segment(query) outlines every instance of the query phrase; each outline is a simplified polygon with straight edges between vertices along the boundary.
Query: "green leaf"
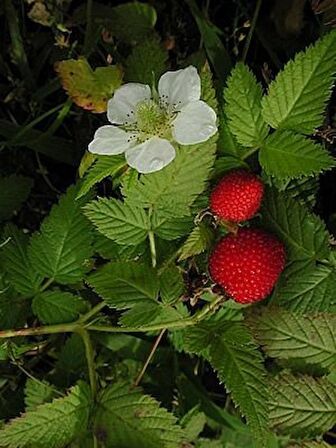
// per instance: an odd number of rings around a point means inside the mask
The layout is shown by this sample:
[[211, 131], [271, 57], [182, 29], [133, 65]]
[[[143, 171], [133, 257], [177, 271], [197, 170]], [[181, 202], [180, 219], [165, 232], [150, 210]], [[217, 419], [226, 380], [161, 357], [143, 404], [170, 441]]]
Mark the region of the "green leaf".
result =
[[228, 118], [228, 124], [232, 133], [234, 134], [238, 142], [244, 146], [249, 147], [260, 147], [268, 134], [268, 127], [261, 114], [262, 87], [258, 84], [254, 75], [244, 63], [238, 63], [232, 71], [227, 83], [227, 87], [224, 89], [225, 111]]
[[32, 306], [34, 314], [38, 317], [41, 322], [45, 324], [54, 324], [71, 322], [79, 318], [80, 314], [84, 313], [87, 309], [87, 305], [82, 298], [71, 293], [58, 290], [53, 290], [51, 291], [46, 291], [36, 296], [33, 301]]
[[155, 9], [149, 4], [136, 1], [114, 7], [111, 19], [112, 19], [112, 33], [122, 40], [135, 41], [139, 41], [143, 38], [150, 32], [151, 32], [155, 25], [157, 20], [157, 15]]
[[0, 221], [8, 219], [12, 216], [14, 212], [18, 210], [28, 197], [30, 193], [31, 189], [33, 185], [33, 181], [29, 178], [15, 175], [12, 175], [7, 177], [0, 177], [0, 189], [1, 193], [0, 200]]
[[168, 53], [164, 48], [158, 38], [151, 38], [145, 40], [134, 47], [131, 53], [126, 60], [125, 77], [128, 82], [137, 82], [152, 85], [157, 83], [159, 78], [166, 69], [167, 65]]
[[26, 382], [24, 391], [25, 395], [25, 405], [26, 411], [35, 409], [38, 406], [47, 402], [49, 402], [57, 396], [57, 390], [47, 382], [43, 380], [44, 381], [39, 381], [34, 379], [28, 378]]
[[155, 9], [151, 5], [136, 1], [116, 6], [112, 8], [98, 3], [93, 4], [93, 15], [101, 20], [100, 21], [104, 23], [114, 36], [123, 41], [131, 43], [140, 41], [151, 33], [156, 23], [157, 17]]
[[0, 430], [0, 444], [9, 448], [28, 448], [32, 446], [48, 447], [53, 448], [62, 448], [68, 444], [86, 428], [88, 421], [90, 405], [90, 395], [88, 386], [84, 383], [80, 383], [72, 388], [66, 397], [53, 400], [51, 403], [44, 404], [11, 421]]
[[317, 260], [322, 260], [328, 258], [329, 254], [328, 240], [329, 236], [326, 230], [325, 225], [318, 217], [312, 214], [301, 204], [290, 197], [277, 192], [273, 189], [266, 189], [262, 209], [263, 225], [276, 234], [286, 244], [288, 257], [293, 260], [302, 260], [306, 259]]
[[4, 239], [10, 238], [9, 242], [1, 248], [1, 252], [4, 268], [7, 273], [7, 278], [16, 291], [24, 295], [31, 295], [37, 292], [42, 281], [41, 277], [35, 270], [29, 260], [27, 251], [28, 247], [29, 237], [22, 232], [15, 226], [12, 224], [8, 224], [5, 228], [3, 235]]
[[179, 260], [184, 260], [188, 258], [199, 254], [203, 252], [209, 248], [214, 238], [214, 234], [211, 228], [204, 223], [200, 222], [192, 231], [183, 245], [180, 253]]
[[212, 178], [215, 182], [219, 182], [226, 173], [233, 170], [242, 169], [248, 169], [248, 165], [243, 161], [235, 157], [231, 156], [223, 156], [225, 157], [220, 157], [215, 161], [214, 170], [213, 175], [212, 173]]
[[203, 431], [207, 421], [206, 415], [202, 412], [199, 412], [200, 405], [196, 405], [181, 419], [181, 423], [189, 441], [196, 441], [201, 432]]
[[201, 80], [201, 99], [205, 102], [217, 112], [218, 108], [218, 104], [216, 96], [216, 92], [214, 86], [212, 73], [208, 63], [206, 62], [199, 71], [199, 73]]
[[[74, 142], [64, 138], [51, 135], [36, 129], [18, 125], [9, 120], [0, 119], [0, 136], [5, 137], [7, 147], [22, 147], [31, 149], [47, 156], [54, 160], [73, 166], [77, 166], [78, 153], [76, 151]], [[27, 190], [23, 189], [23, 194], [27, 195]], [[2, 204], [0, 208], [2, 209]]]
[[36, 349], [36, 344], [32, 343], [28, 344], [29, 343], [20, 343], [16, 344], [12, 339], [7, 340], [7, 341], [0, 343], [0, 360], [3, 361], [9, 360], [11, 361], [20, 359], [24, 355], [32, 350]]
[[[305, 267], [298, 272], [290, 273], [285, 282], [278, 287], [273, 296], [273, 301], [290, 310], [300, 313], [326, 311], [332, 312], [336, 311], [336, 299], [335, 295], [336, 285], [336, 272], [332, 269], [322, 264], [317, 266]], [[287, 275], [285, 270], [283, 275]]]
[[171, 265], [163, 271], [159, 278], [160, 284], [160, 295], [163, 302], [167, 304], [174, 303], [178, 302], [180, 298], [184, 292], [185, 288], [182, 272], [176, 265]]
[[227, 323], [217, 324], [213, 322], [205, 322], [193, 328], [186, 330], [185, 345], [186, 350], [200, 354], [205, 357], [216, 371], [218, 376], [232, 396], [233, 401], [239, 406], [241, 414], [245, 416], [258, 447], [266, 447], [265, 439], [268, 435], [268, 421], [267, 402], [268, 392], [266, 384], [266, 371], [263, 365], [263, 360], [257, 346], [249, 333], [241, 323]]
[[80, 161], [80, 163], [78, 169], [78, 175], [81, 180], [87, 172], [97, 160], [98, 156], [98, 155], [92, 153], [86, 150]]
[[294, 437], [310, 437], [324, 433], [334, 425], [336, 418], [336, 390], [333, 384], [324, 378], [313, 379], [313, 377], [303, 376], [296, 377], [288, 373], [284, 372], [270, 381], [270, 420], [273, 427], [281, 433], [290, 434]]
[[125, 313], [121, 316], [120, 321], [121, 325], [128, 327], [137, 327], [139, 328], [143, 326], [158, 324], [163, 325], [183, 319], [183, 316], [180, 315], [176, 309], [170, 306], [164, 305], [157, 302], [150, 302], [148, 303], [141, 303], [136, 305], [130, 310]]
[[244, 154], [244, 149], [237, 141], [237, 140], [231, 131], [228, 122], [226, 111], [222, 105], [219, 109], [218, 118], [219, 120], [218, 149], [219, 154], [225, 156], [230, 156], [237, 160], [238, 162], [243, 163], [242, 158]]
[[90, 225], [86, 218], [82, 215], [81, 210], [84, 200], [76, 201], [77, 188], [73, 186], [68, 189], [66, 195], [62, 196], [58, 205], [54, 205], [49, 215], [42, 224], [40, 231], [32, 237], [28, 253], [30, 261], [38, 273], [43, 276], [48, 278], [52, 278], [56, 281], [63, 284], [74, 283], [82, 279], [86, 269], [85, 265], [92, 253], [92, 249], [91, 245], [92, 241]]
[[[223, 445], [223, 444], [222, 440], [214, 440], [202, 438], [199, 438], [197, 446], [197, 448], [223, 448], [223, 446], [226, 448], [226, 445]], [[236, 448], [235, 446], [234, 448]]]
[[329, 99], [336, 69], [336, 32], [332, 31], [304, 52], [297, 54], [294, 60], [289, 62], [270, 85], [268, 94], [263, 100], [263, 115], [265, 120], [274, 128], [290, 129], [307, 134], [313, 133], [314, 129], [322, 124], [324, 111], [327, 100]]
[[292, 359], [299, 359], [308, 364], [318, 364], [325, 368], [328, 368], [336, 364], [336, 315], [323, 313], [301, 316], [285, 310], [268, 308], [264, 311], [260, 317], [252, 318], [252, 325], [255, 337], [269, 357], [289, 360]]
[[122, 170], [125, 165], [125, 159], [123, 155], [117, 155], [113, 156], [97, 156], [97, 159], [93, 165], [89, 169], [86, 173], [80, 186], [79, 193], [78, 191], [77, 200], [87, 194], [94, 185], [109, 176], [115, 176], [118, 172]]
[[97, 235], [95, 235], [94, 247], [96, 252], [103, 258], [107, 260], [116, 261], [130, 261], [135, 260], [144, 255], [145, 252], [148, 247], [147, 241], [139, 244], [140, 245], [132, 245], [128, 246], [124, 245], [120, 245], [109, 239], [97, 232]]
[[[18, 298], [13, 297], [4, 289], [0, 289], [0, 325], [1, 330], [8, 329], [19, 326], [24, 325], [25, 319], [29, 312], [28, 305], [29, 307], [29, 302]], [[0, 288], [3, 286], [0, 283]]]
[[138, 388], [132, 388], [127, 384], [119, 382], [107, 388], [100, 396], [94, 426], [94, 430], [100, 444], [113, 448], [176, 448], [182, 444], [183, 438], [183, 432], [176, 423], [176, 419], [173, 415], [163, 408], [161, 408], [158, 402], [148, 395], [143, 395]]
[[288, 179], [317, 174], [322, 171], [330, 169], [335, 165], [335, 161], [321, 145], [309, 140], [303, 136], [289, 131], [276, 131], [266, 139], [259, 153], [259, 159], [260, 163], [267, 174], [280, 179]]
[[316, 197], [319, 190], [319, 183], [318, 176], [314, 177], [310, 176], [298, 179], [290, 180], [284, 180], [278, 179], [273, 177], [266, 179], [266, 183], [268, 183], [273, 186], [278, 190], [290, 196], [302, 204], [306, 206], [309, 211], [313, 210], [316, 204]]
[[100, 232], [107, 237], [115, 241], [119, 244], [132, 245], [137, 245], [146, 239], [149, 231], [149, 222], [147, 214], [140, 208], [133, 207], [129, 204], [115, 199], [102, 198], [97, 201], [90, 202], [84, 209], [86, 215]]
[[288, 448], [332, 448], [332, 446], [327, 443], [323, 441], [301, 441], [303, 442], [294, 443], [289, 445]]
[[88, 282], [93, 288], [106, 302], [109, 306], [121, 309], [129, 308], [140, 303], [147, 303], [156, 300], [159, 289], [159, 282], [154, 270], [146, 265], [132, 262], [126, 262], [122, 263], [109, 263], [95, 273], [89, 276]]
[[229, 54], [222, 42], [221, 35], [221, 30], [212, 23], [209, 20], [200, 10], [195, 0], [185, 0], [189, 7], [199, 29], [207, 56], [212, 65], [217, 76], [223, 84], [224, 83], [231, 69], [231, 62]]
[[154, 210], [161, 210], [170, 217], [176, 216], [176, 217], [189, 215], [189, 211], [188, 207], [193, 203], [198, 195], [204, 191], [209, 176], [214, 162], [216, 136], [207, 141], [207, 142], [190, 146], [184, 146], [177, 150], [177, 155], [174, 161], [163, 170], [150, 174], [142, 176], [140, 180], [134, 188], [129, 193], [128, 200], [132, 202], [135, 206], [153, 207]]
[[187, 216], [171, 218], [163, 212], [159, 210], [154, 212], [151, 218], [152, 225], [154, 233], [160, 238], [167, 240], [172, 240], [180, 238], [188, 233], [192, 227], [193, 223], [193, 219], [191, 216]]
[[66, 341], [63, 345], [60, 352], [57, 355], [56, 369], [57, 377], [56, 375], [57, 380], [62, 386], [66, 386], [72, 383], [82, 376], [86, 369], [87, 364], [85, 352], [85, 347], [82, 339], [80, 335], [73, 333]]

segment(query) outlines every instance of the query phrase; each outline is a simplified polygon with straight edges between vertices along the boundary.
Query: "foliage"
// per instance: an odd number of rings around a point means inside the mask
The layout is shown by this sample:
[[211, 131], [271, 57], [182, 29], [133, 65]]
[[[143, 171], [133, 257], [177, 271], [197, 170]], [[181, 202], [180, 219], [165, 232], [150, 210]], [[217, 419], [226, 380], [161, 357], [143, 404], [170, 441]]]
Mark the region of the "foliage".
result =
[[21, 205], [27, 198], [32, 187], [32, 180], [26, 177], [20, 176], [13, 175], [9, 176], [0, 178], [0, 187], [2, 192], [0, 201], [0, 221], [6, 220], [12, 216], [12, 215]]
[[149, 396], [143, 394], [137, 389], [130, 390], [129, 385], [122, 383], [117, 383], [105, 390], [99, 400], [97, 414], [95, 422], [95, 431], [99, 440], [112, 448], [136, 448], [153, 448], [159, 446], [170, 448], [179, 446], [183, 439], [183, 432], [176, 424], [176, 418], [166, 410], [159, 407], [159, 403]]
[[335, 390], [334, 385], [324, 378], [315, 379], [308, 376], [302, 376], [296, 377], [285, 372], [272, 380], [270, 386], [271, 395], [270, 416], [271, 424], [281, 432], [293, 434], [295, 436], [313, 436], [324, 432], [334, 423], [336, 414], [335, 402], [336, 404]]
[[89, 410], [90, 406], [90, 394], [88, 386], [82, 383], [73, 387], [65, 398], [57, 398], [50, 403], [42, 404], [18, 418], [11, 421], [0, 430], [0, 443], [5, 446], [18, 448], [30, 446], [34, 444], [38, 446], [50, 446], [54, 448], [61, 447], [72, 441], [88, 423]]
[[43, 222], [40, 231], [33, 236], [28, 250], [28, 254], [30, 261], [40, 275], [50, 279], [54, 279], [62, 284], [73, 283], [80, 280], [83, 276], [85, 271], [85, 263], [92, 253], [91, 246], [92, 240], [89, 225], [80, 210], [84, 201], [75, 201], [77, 190], [75, 187], [71, 187], [66, 194], [60, 201], [58, 205], [54, 206], [50, 214]]
[[[0, 90], [6, 97], [0, 119], [1, 148], [0, 191], [0, 446], [6, 448], [94, 448], [158, 448], [325, 448], [334, 442], [336, 351], [336, 280], [333, 134], [335, 125], [335, 104], [331, 94], [336, 71], [336, 31], [328, 31], [305, 49], [298, 41], [293, 58], [277, 46], [263, 34], [263, 9], [276, 21], [274, 6], [237, 2], [216, 5], [188, 0], [184, 2], [127, 2], [115, 6], [89, 1], [79, 5], [66, 2], [31, 1], [22, 9], [17, 0], [6, 0], [0, 8], [0, 21], [6, 16], [4, 58], [0, 57], [0, 75], [11, 83], [9, 90], [0, 80]], [[128, 82], [149, 84], [156, 99], [158, 81], [163, 72], [197, 65], [201, 86], [201, 99], [217, 113], [218, 134], [194, 145], [175, 145], [176, 158], [162, 170], [142, 175], [127, 165], [124, 155], [93, 155], [85, 151], [97, 128], [107, 122], [101, 115], [117, 88]], [[265, 182], [265, 193], [259, 213], [245, 226], [260, 227], [274, 234], [286, 247], [286, 267], [269, 297], [261, 303], [246, 306], [235, 302], [208, 276], [208, 257], [217, 241], [238, 227], [222, 222], [208, 210], [211, 190], [226, 172], [239, 168], [251, 170]], [[168, 139], [173, 130], [164, 128]]]
[[107, 101], [112, 96], [114, 91], [121, 85], [122, 79], [122, 72], [120, 68], [116, 66], [100, 67], [93, 71], [85, 58], [81, 58], [77, 60], [68, 60], [59, 62], [56, 66], [56, 70], [61, 81], [63, 87], [67, 92], [70, 97], [77, 105], [93, 112], [101, 113], [107, 111]]

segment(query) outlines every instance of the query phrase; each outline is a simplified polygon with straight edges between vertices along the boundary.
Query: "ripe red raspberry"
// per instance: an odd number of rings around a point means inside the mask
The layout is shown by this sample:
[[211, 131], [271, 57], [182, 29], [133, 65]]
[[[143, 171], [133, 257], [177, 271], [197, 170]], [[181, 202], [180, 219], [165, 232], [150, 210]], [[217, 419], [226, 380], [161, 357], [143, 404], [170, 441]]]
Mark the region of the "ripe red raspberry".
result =
[[260, 229], [255, 229], [243, 228], [238, 231], [237, 235], [231, 234], [223, 238], [216, 246], [210, 258], [209, 265], [209, 269], [212, 279], [224, 288], [227, 293], [236, 301], [242, 303], [252, 303], [266, 298], [272, 290], [285, 264], [285, 250], [283, 244], [277, 240], [274, 236]]
[[255, 175], [245, 170], [237, 170], [229, 173], [222, 179], [212, 192], [210, 198], [210, 208], [213, 213], [223, 220], [238, 223], [252, 218], [259, 210], [263, 195], [264, 189], [262, 181]]

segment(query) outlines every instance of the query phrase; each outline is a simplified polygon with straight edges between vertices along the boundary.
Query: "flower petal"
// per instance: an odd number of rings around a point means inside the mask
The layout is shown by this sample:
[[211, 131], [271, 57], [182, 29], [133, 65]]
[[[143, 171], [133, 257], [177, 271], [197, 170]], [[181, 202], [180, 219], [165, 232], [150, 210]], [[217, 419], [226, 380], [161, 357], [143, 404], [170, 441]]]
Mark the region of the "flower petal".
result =
[[134, 123], [136, 120], [135, 110], [138, 103], [144, 100], [147, 100], [151, 98], [151, 90], [148, 85], [137, 83], [129, 83], [122, 86], [116, 90], [113, 97], [108, 101], [107, 116], [109, 121], [114, 124], [125, 124]]
[[104, 155], [113, 155], [120, 154], [130, 147], [135, 137], [135, 135], [125, 131], [115, 126], [107, 125], [99, 128], [96, 132], [94, 136], [94, 140], [89, 144], [88, 150], [92, 153]]
[[126, 159], [129, 165], [141, 173], [149, 173], [161, 170], [163, 168], [167, 165], [175, 158], [176, 154], [175, 149], [168, 140], [163, 139], [156, 137], [152, 137], [152, 138], [138, 145], [129, 149], [125, 153]]
[[215, 111], [203, 101], [196, 101], [191, 103], [190, 103], [184, 107], [173, 122], [173, 137], [179, 144], [186, 145], [194, 144], [206, 141], [217, 132], [216, 117]]
[[192, 66], [188, 66], [187, 68], [175, 71], [169, 71], [162, 75], [159, 81], [158, 88], [160, 99], [163, 104], [174, 110], [181, 110], [181, 108], [190, 102], [199, 100], [201, 93], [201, 82], [196, 68]]

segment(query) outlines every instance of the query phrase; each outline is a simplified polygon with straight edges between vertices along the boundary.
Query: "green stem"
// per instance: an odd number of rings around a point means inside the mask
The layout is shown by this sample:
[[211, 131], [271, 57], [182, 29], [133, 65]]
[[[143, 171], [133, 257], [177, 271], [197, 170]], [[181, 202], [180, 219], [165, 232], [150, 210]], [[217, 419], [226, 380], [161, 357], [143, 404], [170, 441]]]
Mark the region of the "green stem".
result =
[[209, 303], [205, 306], [197, 313], [192, 317], [194, 324], [196, 324], [200, 322], [208, 315], [215, 311], [217, 308], [225, 299], [223, 296], [218, 296], [216, 299]]
[[164, 329], [178, 329], [193, 325], [196, 323], [191, 318], [187, 318], [183, 320], [167, 322], [163, 324], [156, 324], [139, 327], [120, 327], [91, 325], [86, 328], [90, 331], [100, 332], [115, 333], [126, 333], [130, 332], [135, 333], [140, 333], [152, 331], [158, 331]]
[[162, 329], [155, 342], [149, 354], [143, 367], [141, 371], [137, 377], [134, 383], [134, 386], [138, 386], [140, 383], [157, 349], [166, 331], [166, 329]]
[[257, 2], [252, 20], [250, 29], [247, 38], [244, 48], [242, 56], [242, 61], [245, 62], [247, 55], [251, 42], [252, 37], [255, 29], [262, 1], [263, 0], [257, 0]]
[[49, 279], [41, 286], [40, 291], [41, 292], [45, 291], [54, 281], [54, 278], [51, 278]]
[[92, 309], [82, 316], [81, 317], [78, 321], [78, 323], [86, 323], [90, 318], [94, 316], [102, 310], [106, 305], [106, 303], [104, 302], [100, 302], [92, 308]]
[[67, 324], [59, 324], [47, 326], [43, 326], [34, 328], [26, 328], [14, 330], [14, 329], [0, 331], [0, 339], [5, 338], [9, 338], [25, 336], [34, 336], [50, 334], [64, 333], [73, 332], [77, 331], [79, 326], [77, 322], [73, 323]]
[[92, 396], [94, 402], [97, 394], [97, 382], [94, 358], [95, 360], [95, 354], [91, 339], [88, 331], [83, 328], [78, 328], [77, 332], [81, 337], [83, 341], [85, 347], [85, 351], [88, 369], [89, 379]]
[[152, 264], [153, 268], [155, 268], [157, 263], [156, 250], [155, 241], [155, 237], [153, 231], [149, 231], [148, 235], [149, 239], [151, 256]]
[[244, 153], [241, 158], [243, 159], [241, 160], [245, 160], [246, 159], [259, 150], [259, 147], [255, 148], [251, 148], [250, 150], [244, 152]]
[[[151, 256], [152, 264], [153, 268], [155, 268], [157, 263], [157, 259], [155, 242], [155, 238], [153, 230], [149, 230], [148, 235], [150, 247]], [[151, 207], [150, 206], [148, 213], [149, 220], [151, 223], [151, 220], [153, 212], [153, 208]]]
[[0, 339], [5, 338], [10, 338], [22, 336], [32, 336], [61, 333], [87, 331], [114, 333], [141, 332], [157, 331], [165, 329], [179, 329], [195, 325], [202, 321], [206, 316], [214, 311], [223, 300], [223, 296], [219, 296], [212, 302], [208, 304], [201, 310], [193, 316], [182, 320], [173, 321], [162, 324], [156, 324], [139, 327], [122, 327], [90, 325], [90, 323], [85, 324], [86, 321], [100, 310], [103, 305], [101, 303], [92, 309], [92, 310], [77, 321], [73, 323], [44, 326], [33, 328], [27, 328], [15, 330], [6, 330], [0, 331]]
[[22, 127], [19, 132], [18, 132], [9, 140], [6, 143], [7, 146], [17, 145], [26, 133], [32, 129], [39, 123], [49, 116], [60, 110], [63, 107], [64, 103], [62, 104], [54, 107], [32, 121], [28, 124]]

